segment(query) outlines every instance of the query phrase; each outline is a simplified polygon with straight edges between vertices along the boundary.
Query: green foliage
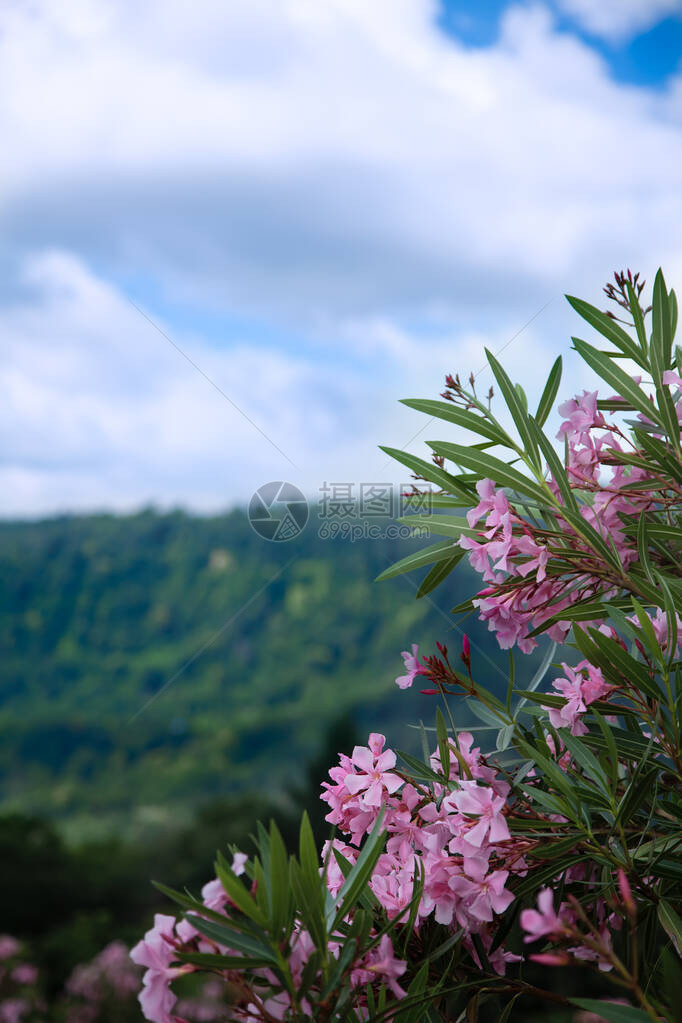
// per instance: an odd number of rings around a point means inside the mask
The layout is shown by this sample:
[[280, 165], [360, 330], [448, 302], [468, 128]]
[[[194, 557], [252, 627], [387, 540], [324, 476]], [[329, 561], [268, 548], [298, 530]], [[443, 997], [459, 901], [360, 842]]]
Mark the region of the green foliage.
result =
[[[313, 519], [307, 531], [288, 544], [267, 544], [252, 531], [242, 511], [215, 518], [147, 512], [128, 517], [92, 516], [0, 525], [0, 652], [3, 662], [0, 719], [0, 809], [36, 813], [59, 820], [75, 840], [125, 833], [133, 839], [190, 821], [197, 804], [252, 790], [274, 758], [280, 766], [277, 797], [283, 807], [292, 805], [288, 792], [301, 781], [301, 765], [319, 753], [321, 736], [341, 715], [351, 715], [360, 733], [376, 720], [404, 746], [413, 736], [402, 724], [400, 695], [393, 682], [401, 667], [399, 653], [411, 640], [431, 644], [443, 627], [439, 612], [429, 601], [411, 602], [412, 587], [402, 579], [377, 588], [371, 579], [398, 557], [398, 541], [322, 541], [315, 536]], [[471, 637], [488, 646], [486, 629], [478, 625]], [[506, 659], [492, 652], [501, 674]]]

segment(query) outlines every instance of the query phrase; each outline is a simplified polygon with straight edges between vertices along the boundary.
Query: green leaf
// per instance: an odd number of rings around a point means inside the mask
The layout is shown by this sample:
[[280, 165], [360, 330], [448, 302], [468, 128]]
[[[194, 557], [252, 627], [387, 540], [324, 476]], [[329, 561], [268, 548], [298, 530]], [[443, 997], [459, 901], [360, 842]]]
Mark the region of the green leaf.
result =
[[231, 900], [243, 914], [262, 927], [266, 926], [266, 920], [264, 914], [240, 880], [234, 873], [222, 854], [218, 853], [215, 867], [217, 876]]
[[160, 882], [152, 881], [154, 887], [186, 910], [197, 912], [209, 919], [219, 922], [224, 922], [225, 918], [224, 914], [209, 909], [200, 901], [194, 898], [188, 894], [179, 892], [166, 886]]
[[257, 959], [261, 959], [271, 965], [277, 962], [277, 957], [270, 946], [266, 934], [259, 935], [245, 934], [225, 924], [221, 925], [192, 914], [188, 914], [187, 918], [197, 931], [219, 944]]
[[436, 709], [436, 730], [438, 747], [443, 775], [447, 780], [450, 776], [450, 745], [448, 735], [446, 722], [440, 708]]
[[659, 922], [670, 938], [678, 955], [682, 958], [682, 919], [667, 901], [661, 900], [658, 905], [657, 909]]
[[351, 937], [344, 945], [332, 972], [328, 983], [321, 993], [320, 998], [321, 1001], [328, 999], [330, 995], [340, 983], [344, 975], [351, 965], [355, 957], [357, 949], [357, 940]]
[[271, 893], [271, 932], [276, 939], [280, 937], [287, 928], [293, 914], [293, 907], [291, 903], [291, 891], [289, 883], [289, 862], [285, 846], [276, 823], [272, 820], [270, 826], [270, 869]]
[[560, 355], [553, 365], [546, 383], [534, 418], [540, 429], [544, 425], [551, 411], [555, 401], [561, 381], [562, 369], [562, 358]]
[[586, 776], [595, 782], [608, 799], [610, 795], [608, 780], [600, 763], [583, 742], [577, 737], [570, 734], [562, 728], [561, 737], [572, 758], [583, 770]]
[[499, 1017], [498, 1023], [508, 1023], [514, 1008], [516, 1002], [524, 992], [519, 992], [511, 998], [511, 1000], [507, 1003]]
[[425, 413], [433, 417], [447, 421], [476, 433], [498, 444], [510, 447], [516, 447], [511, 439], [500, 426], [492, 423], [487, 419], [470, 411], [458, 408], [449, 403], [427, 399], [403, 399], [401, 403], [408, 407]]
[[551, 443], [535, 421], [529, 417], [528, 427], [544, 457], [551, 473], [560, 490], [565, 506], [573, 511], [576, 515], [579, 514], [579, 506], [565, 469]]
[[417, 758], [406, 752], [397, 749], [398, 755], [406, 764], [415, 780], [422, 781], [429, 783], [437, 783], [442, 785], [443, 777]]
[[377, 576], [375, 581], [383, 581], [432, 563], [451, 559], [456, 548], [456, 544], [451, 541], [443, 540], [408, 555], [386, 569]]
[[464, 467], [475, 471], [480, 478], [489, 477], [500, 487], [508, 487], [531, 498], [541, 506], [554, 506], [555, 502], [551, 493], [538, 485], [504, 462], [485, 452], [475, 451], [463, 446], [445, 442], [427, 442], [436, 453]]
[[578, 1007], [594, 1013], [610, 1023], [650, 1023], [650, 1018], [643, 1010], [607, 1001], [601, 1001], [594, 999], [572, 998], [572, 1003]]
[[664, 662], [662, 651], [656, 637], [650, 617], [634, 596], [631, 598], [633, 607], [640, 625], [641, 631], [639, 637], [645, 647], [653, 660], [657, 662], [662, 666]]
[[567, 295], [566, 297], [569, 303], [581, 317], [598, 331], [604, 337], [615, 345], [619, 350], [644, 368], [642, 354], [628, 333], [614, 320], [605, 313], [585, 301]]
[[577, 645], [588, 661], [601, 669], [606, 680], [618, 685], [627, 685], [634, 686], [656, 700], [661, 700], [661, 693], [655, 682], [650, 676], [646, 668], [625, 651], [618, 642], [592, 628], [588, 628], [589, 636], [578, 627], [574, 625], [574, 637]]
[[628, 280], [626, 283], [630, 308], [634, 324], [644, 359], [646, 359], [648, 351], [648, 345], [642, 310], [634, 288]]
[[596, 720], [606, 745], [606, 752], [608, 753], [607, 762], [611, 784], [615, 790], [618, 779], [618, 752], [612, 732], [611, 727], [602, 715], [592, 705], [591, 710], [592, 717]]
[[328, 934], [332, 934], [357, 901], [367, 885], [378, 859], [381, 854], [386, 836], [383, 830], [384, 809], [380, 814], [364, 844], [356, 862], [346, 878], [337, 898], [337, 904], [327, 916], [327, 926]]
[[[417, 999], [425, 993], [427, 986], [429, 977], [428, 972], [428, 964], [424, 963], [412, 980], [408, 989], [408, 997]], [[405, 1011], [397, 1013], [395, 1017], [396, 1023], [419, 1023], [422, 1017], [422, 1004], [418, 1002]]]
[[595, 528], [589, 523], [576, 511], [569, 507], [565, 507], [562, 511], [562, 515], [578, 535], [582, 537], [591, 548], [612, 566], [618, 574], [622, 573], [622, 565], [617, 551], [611, 548]]
[[[534, 693], [542, 682], [553, 661], [557, 646], [557, 642], [551, 642], [547, 647], [541, 663], [530, 683], [527, 692]], [[529, 697], [522, 696], [515, 709], [514, 717], [515, 721], [519, 711], [523, 706]]]
[[426, 529], [437, 535], [449, 536], [458, 539], [463, 535], [475, 538], [479, 536], [476, 530], [470, 528], [465, 519], [449, 515], [423, 515], [416, 514], [401, 517], [397, 520], [416, 529]]
[[304, 874], [299, 864], [295, 860], [291, 862], [290, 884], [301, 920], [311, 937], [315, 946], [320, 952], [325, 953], [327, 946], [327, 937], [324, 912], [324, 899], [320, 897], [320, 880], [319, 876], [311, 883]]
[[422, 581], [416, 593], [416, 600], [430, 593], [442, 583], [460, 562], [466, 553], [465, 549], [461, 549], [456, 555], [447, 560], [441, 560], [429, 571]]
[[672, 321], [668, 295], [662, 271], [659, 267], [654, 281], [652, 307], [652, 357], [654, 348], [659, 349], [659, 359], [662, 371], [669, 369], [672, 359], [672, 350], [673, 340]]
[[247, 956], [235, 956], [205, 953], [189, 953], [181, 952], [177, 957], [180, 962], [193, 964], [202, 967], [206, 970], [216, 969], [225, 970], [229, 969], [243, 971], [249, 969], [254, 969], [272, 966], [272, 960], [263, 957]]
[[301, 821], [299, 836], [299, 864], [292, 860], [292, 887], [304, 917], [306, 925], [317, 948], [322, 952], [326, 952], [326, 933], [324, 912], [326, 894], [319, 868], [319, 858], [307, 811], [304, 811]]
[[573, 783], [556, 763], [536, 747], [524, 740], [519, 740], [517, 744], [522, 752], [528, 757], [532, 759], [551, 783], [572, 805], [575, 801], [575, 787]]
[[587, 364], [606, 382], [611, 386], [649, 419], [663, 426], [659, 412], [639, 386], [635, 384], [631, 377], [606, 355], [580, 339], [573, 337], [572, 339], [576, 350]]
[[663, 593], [665, 609], [667, 621], [667, 640], [668, 660], [670, 664], [675, 658], [675, 653], [677, 646], [678, 633], [677, 614], [674, 598], [668, 583], [662, 573], [655, 571], [654, 573], [657, 584]]
[[539, 470], [540, 460], [538, 448], [534, 435], [529, 427], [527, 410], [517, 390], [512, 383], [505, 370], [492, 353], [486, 348], [485, 353], [515, 424], [526, 453], [534, 463]]
[[404, 465], [417, 475], [435, 484], [447, 492], [458, 495], [467, 500], [473, 500], [475, 496], [470, 489], [464, 486], [449, 473], [434, 464], [409, 453], [398, 450], [391, 447], [380, 445], [380, 449], [390, 456]]
[[671, 289], [668, 296], [669, 300], [670, 320], [672, 338], [674, 339], [676, 331], [678, 319], [678, 305], [675, 291]]

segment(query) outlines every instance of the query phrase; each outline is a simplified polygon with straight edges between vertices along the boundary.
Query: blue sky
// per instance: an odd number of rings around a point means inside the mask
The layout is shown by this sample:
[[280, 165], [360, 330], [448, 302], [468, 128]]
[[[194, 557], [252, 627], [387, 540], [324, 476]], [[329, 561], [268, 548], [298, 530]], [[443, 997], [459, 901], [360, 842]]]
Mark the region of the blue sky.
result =
[[[599, 303], [601, 286], [614, 269], [630, 264], [651, 278], [660, 263], [674, 286], [682, 273], [682, 0], [553, 0], [512, 3], [421, 0], [207, 0], [153, 0], [142, 6], [129, 0], [16, 0], [0, 10], [0, 125], [7, 155], [0, 170], [0, 342], [3, 352], [1, 514], [35, 516], [70, 510], [180, 505], [208, 512], [244, 500], [262, 483], [286, 475], [311, 494], [325, 481], [403, 480], [376, 449], [380, 442], [404, 447], [422, 423], [397, 398], [438, 395], [444, 372], [480, 370], [485, 346], [504, 351], [505, 363], [533, 392], [577, 326], [561, 295], [572, 291]], [[570, 360], [564, 397], [590, 381]]]
[[[661, 89], [665, 87], [670, 77], [678, 71], [682, 54], [682, 4], [674, 2], [626, 4], [573, 3], [569, 1], [550, 4], [558, 30], [577, 35], [604, 58], [613, 77], [616, 81]], [[459, 0], [442, 0], [439, 23], [444, 31], [472, 46], [489, 47], [498, 39], [505, 11], [509, 5], [501, 0], [481, 0], [477, 4], [464, 3]]]

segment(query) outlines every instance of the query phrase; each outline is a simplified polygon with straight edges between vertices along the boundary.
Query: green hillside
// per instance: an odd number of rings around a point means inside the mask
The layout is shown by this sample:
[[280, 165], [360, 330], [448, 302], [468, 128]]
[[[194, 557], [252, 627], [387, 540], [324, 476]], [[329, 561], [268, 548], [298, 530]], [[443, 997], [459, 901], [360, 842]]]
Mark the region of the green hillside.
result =
[[[322, 541], [313, 526], [288, 543], [269, 543], [256, 536], [242, 511], [211, 518], [147, 511], [128, 517], [100, 515], [0, 524], [0, 648], [3, 665], [0, 702], [0, 811], [18, 810], [53, 818], [75, 839], [121, 832], [136, 838], [152, 827], [183, 824], [203, 803], [240, 792], [285, 793], [301, 779], [305, 764], [318, 754], [325, 733], [334, 722], [351, 713], [360, 733], [382, 727], [396, 745], [414, 744], [414, 735], [401, 722], [433, 718], [433, 699], [399, 691], [393, 681], [402, 666], [399, 652], [414, 640], [430, 649], [437, 638], [461, 645], [442, 614], [472, 590], [473, 579], [464, 568], [430, 599], [416, 601], [411, 576], [376, 585], [373, 577], [409, 549], [408, 541]], [[467, 632], [504, 670], [507, 658], [477, 622], [467, 621]], [[475, 652], [475, 667], [489, 682], [493, 668]]]

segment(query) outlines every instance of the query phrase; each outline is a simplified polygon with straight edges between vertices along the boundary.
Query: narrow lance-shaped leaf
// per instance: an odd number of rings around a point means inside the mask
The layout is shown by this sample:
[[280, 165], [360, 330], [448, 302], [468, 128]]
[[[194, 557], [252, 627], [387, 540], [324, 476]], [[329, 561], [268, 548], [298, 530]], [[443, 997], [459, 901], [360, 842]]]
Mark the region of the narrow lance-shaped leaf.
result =
[[532, 417], [529, 417], [528, 423], [529, 429], [534, 438], [536, 446], [541, 450], [550, 471], [559, 489], [565, 505], [577, 514], [579, 510], [579, 506], [572, 488], [566, 471], [551, 443]]
[[331, 934], [353, 906], [367, 884], [382, 850], [385, 838], [383, 831], [383, 823], [384, 813], [383, 808], [372, 830], [365, 842], [357, 860], [345, 881], [338, 895], [336, 910], [331, 912], [327, 918], [328, 933]]
[[682, 919], [667, 901], [661, 900], [658, 905], [658, 918], [662, 926], [670, 938], [679, 957], [682, 958]]
[[594, 999], [572, 998], [573, 1004], [594, 1014], [610, 1023], [650, 1023], [651, 1018], [647, 1013], [640, 1009], [607, 1001], [601, 1001]]
[[485, 353], [502, 394], [513, 419], [526, 452], [538, 470], [540, 466], [540, 460], [537, 445], [533, 434], [529, 427], [527, 410], [516, 389], [502, 366], [491, 352], [486, 348]]
[[561, 380], [562, 370], [562, 359], [560, 355], [553, 365], [544, 388], [536, 413], [534, 417], [539, 427], [542, 427], [546, 421], [553, 407], [557, 395]]
[[631, 313], [644, 360], [646, 360], [648, 353], [648, 343], [642, 310], [636, 293], [630, 281], [626, 282]]
[[408, 407], [451, 423], [459, 427], [467, 429], [496, 443], [518, 450], [511, 437], [497, 424], [469, 410], [461, 409], [449, 403], [430, 399], [402, 399], [402, 403]]
[[452, 559], [457, 550], [456, 544], [452, 541], [443, 540], [406, 556], [386, 569], [378, 575], [375, 581], [383, 581], [436, 562]]
[[604, 337], [611, 342], [624, 354], [633, 359], [638, 365], [643, 366], [642, 354], [628, 333], [613, 319], [586, 301], [567, 295], [566, 297], [569, 303], [581, 317], [598, 331]]
[[429, 572], [422, 581], [417, 591], [416, 596], [417, 599], [422, 598], [439, 586], [450, 574], [459, 563], [467, 552], [463, 549], [449, 559], [439, 561]]
[[628, 400], [631, 404], [648, 418], [662, 425], [658, 410], [632, 378], [606, 355], [580, 339], [572, 337], [575, 348], [584, 360], [600, 377]]
[[390, 456], [404, 465], [417, 475], [435, 484], [447, 492], [458, 495], [467, 500], [471, 499], [472, 495], [470, 491], [454, 478], [451, 474], [432, 463], [406, 452], [386, 446], [380, 445], [380, 449]]
[[533, 499], [543, 508], [546, 504], [553, 507], [555, 503], [550, 492], [546, 490], [504, 462], [485, 452], [475, 451], [463, 446], [446, 442], [428, 441], [429, 446], [439, 455], [476, 472], [480, 478], [490, 477], [499, 487], [509, 487]]

